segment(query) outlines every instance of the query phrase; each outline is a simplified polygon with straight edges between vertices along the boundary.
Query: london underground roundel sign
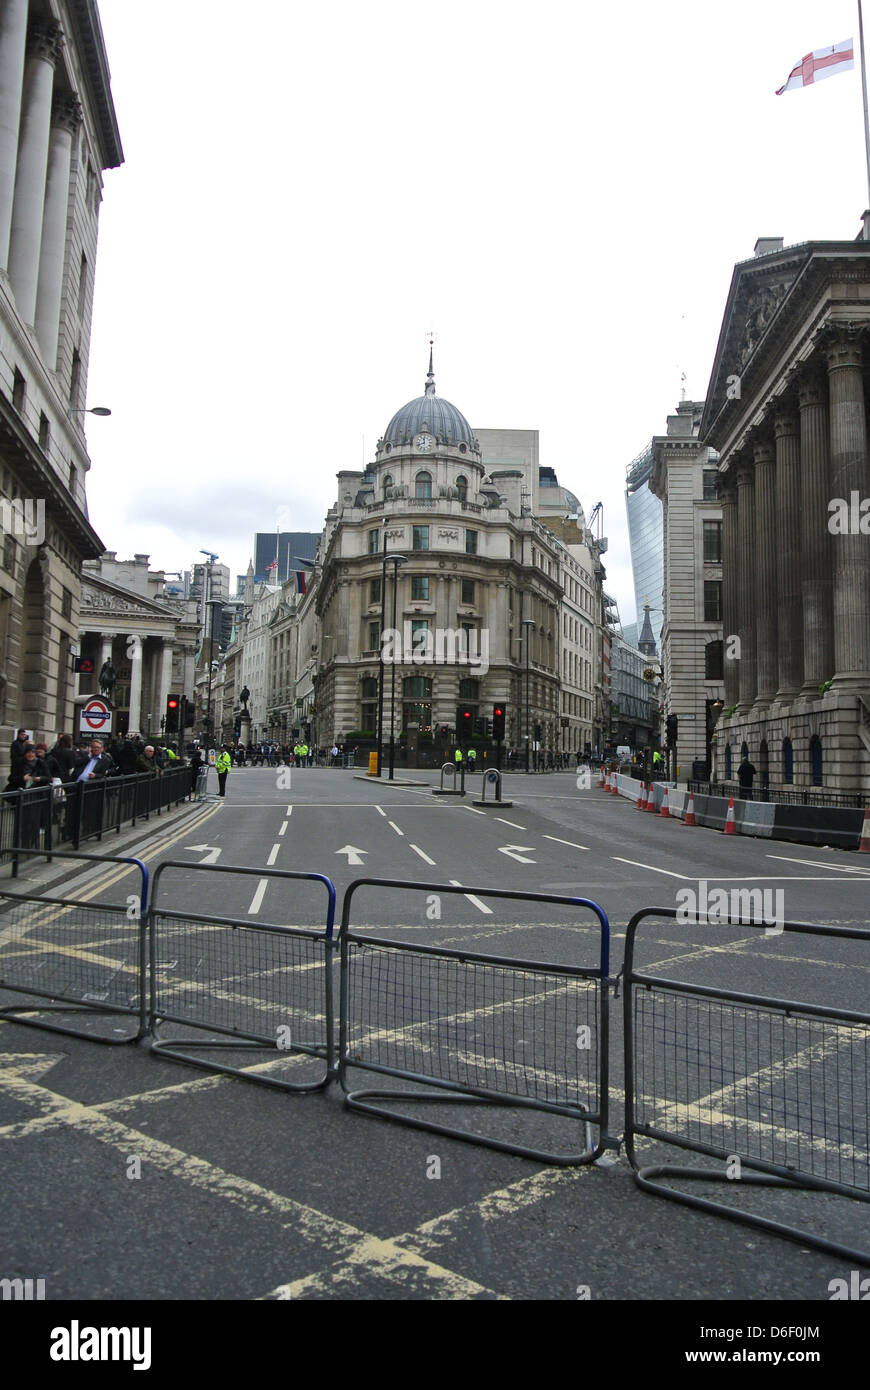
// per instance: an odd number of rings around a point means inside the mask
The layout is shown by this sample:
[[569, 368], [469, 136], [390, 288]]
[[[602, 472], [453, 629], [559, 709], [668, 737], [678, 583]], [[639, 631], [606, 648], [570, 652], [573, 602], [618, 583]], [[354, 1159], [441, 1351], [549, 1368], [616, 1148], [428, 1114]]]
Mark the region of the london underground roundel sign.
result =
[[112, 714], [110, 708], [104, 700], [97, 698], [92, 698], [81, 708], [80, 731], [84, 733], [99, 734], [110, 730]]

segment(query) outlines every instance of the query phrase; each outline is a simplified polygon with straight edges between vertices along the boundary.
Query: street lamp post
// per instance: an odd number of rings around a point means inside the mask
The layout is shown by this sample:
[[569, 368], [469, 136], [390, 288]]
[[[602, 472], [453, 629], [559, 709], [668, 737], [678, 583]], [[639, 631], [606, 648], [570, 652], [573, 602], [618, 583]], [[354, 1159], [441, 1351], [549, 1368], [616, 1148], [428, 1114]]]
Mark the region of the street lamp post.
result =
[[383, 634], [386, 605], [385, 589], [386, 585], [387, 545], [386, 519], [385, 517], [382, 541], [383, 557], [380, 595], [381, 603], [380, 637], [379, 646], [378, 707], [377, 747], [378, 745], [377, 772], [378, 779], [382, 777], [383, 747], [383, 724], [384, 678]]
[[[391, 662], [391, 689], [390, 722], [389, 775], [389, 780], [394, 780], [395, 729], [394, 724], [395, 686], [395, 672], [396, 658], [394, 646]], [[397, 610], [397, 578], [399, 565], [407, 562], [407, 556], [393, 554], [388, 557], [393, 569], [392, 631], [396, 632]], [[381, 655], [383, 660], [383, 631], [381, 637]], [[382, 603], [382, 614], [386, 604]]]
[[528, 775], [530, 769], [529, 765], [530, 753], [530, 730], [529, 726], [530, 716], [529, 687], [529, 660], [530, 632], [536, 625], [535, 621], [530, 618], [522, 619], [522, 626], [527, 630], [522, 638], [525, 648], [525, 744], [525, 771]]

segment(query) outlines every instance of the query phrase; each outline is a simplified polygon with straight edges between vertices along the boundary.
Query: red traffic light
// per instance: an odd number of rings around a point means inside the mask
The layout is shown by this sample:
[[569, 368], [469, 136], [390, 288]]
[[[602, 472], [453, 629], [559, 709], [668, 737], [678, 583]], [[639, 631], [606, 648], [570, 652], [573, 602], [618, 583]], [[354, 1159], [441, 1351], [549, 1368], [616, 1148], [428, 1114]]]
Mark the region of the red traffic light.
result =
[[173, 710], [178, 708], [179, 701], [174, 697], [169, 697], [167, 701], [167, 709]]
[[504, 712], [502, 707], [496, 706], [494, 708], [494, 716], [497, 718], [502, 716]]

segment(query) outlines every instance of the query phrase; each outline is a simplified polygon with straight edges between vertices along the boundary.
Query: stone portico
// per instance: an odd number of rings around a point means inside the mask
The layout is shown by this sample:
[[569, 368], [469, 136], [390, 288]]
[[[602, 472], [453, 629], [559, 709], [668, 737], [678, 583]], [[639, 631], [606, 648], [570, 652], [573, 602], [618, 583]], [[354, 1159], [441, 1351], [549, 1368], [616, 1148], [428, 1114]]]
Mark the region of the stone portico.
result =
[[735, 266], [701, 428], [703, 442], [718, 451], [723, 524], [724, 709], [714, 737], [715, 777], [734, 778], [745, 747], [763, 785], [776, 789], [819, 789], [844, 792], [870, 792], [870, 516], [860, 511], [861, 500], [870, 498], [867, 429], [867, 389], [870, 366], [870, 241], [807, 243], [784, 250], [780, 240], [759, 241], [754, 259]]

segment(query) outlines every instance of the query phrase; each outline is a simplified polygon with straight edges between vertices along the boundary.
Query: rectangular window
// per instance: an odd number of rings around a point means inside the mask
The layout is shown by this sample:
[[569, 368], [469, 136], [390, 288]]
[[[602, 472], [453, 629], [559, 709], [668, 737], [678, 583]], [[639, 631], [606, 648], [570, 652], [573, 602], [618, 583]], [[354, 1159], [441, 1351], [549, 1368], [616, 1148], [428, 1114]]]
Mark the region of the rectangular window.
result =
[[473, 605], [475, 601], [475, 582], [464, 578], [461, 582], [461, 603], [466, 604]]
[[87, 274], [88, 266], [86, 254], [82, 250], [80, 265], [80, 274], [78, 290], [78, 315], [81, 320], [84, 315], [87, 287]]
[[705, 468], [703, 470], [703, 486], [702, 497], [704, 501], [718, 501], [718, 489], [717, 485], [718, 471], [716, 468]]
[[78, 350], [74, 348], [72, 356], [69, 399], [69, 404], [74, 410], [78, 408], [78, 403], [81, 373], [81, 359]]
[[3, 568], [14, 577], [16, 565], [16, 543], [13, 536], [7, 535], [4, 539], [3, 543], [2, 560]]
[[38, 440], [40, 449], [44, 452], [48, 451], [50, 439], [50, 427], [49, 420], [45, 412], [41, 412], [40, 416], [39, 433]]
[[380, 528], [368, 531], [368, 554], [374, 554], [378, 553], [380, 549]]
[[380, 642], [380, 622], [376, 621], [368, 623], [368, 630], [369, 634], [368, 647], [369, 650], [375, 650], [379, 648]]
[[704, 620], [710, 622], [718, 622], [722, 620], [722, 581], [704, 581]]
[[429, 601], [429, 576], [413, 576], [411, 580], [411, 597], [412, 601]]
[[429, 623], [424, 620], [416, 620], [411, 623], [412, 652], [416, 655], [426, 658], [429, 654], [428, 647]]
[[466, 530], [465, 537], [465, 552], [468, 554], [478, 554], [478, 533], [473, 530]]
[[708, 564], [721, 564], [722, 556], [722, 521], [703, 521], [703, 563]]
[[370, 580], [370, 603], [379, 603], [381, 600], [381, 578]]
[[429, 551], [429, 525], [425, 526], [413, 526], [413, 532], [412, 549], [415, 551]]
[[705, 649], [705, 680], [723, 680], [723, 644], [720, 640], [706, 644]]
[[71, 460], [69, 471], [69, 489], [74, 498], [75, 496], [77, 488], [78, 476], [76, 464]]
[[71, 591], [63, 587], [62, 592], [61, 612], [64, 619], [71, 619], [72, 615], [72, 603], [73, 597]]
[[23, 412], [26, 398], [26, 381], [23, 375], [18, 368], [15, 368], [14, 373], [12, 402], [14, 407], [19, 413]]

